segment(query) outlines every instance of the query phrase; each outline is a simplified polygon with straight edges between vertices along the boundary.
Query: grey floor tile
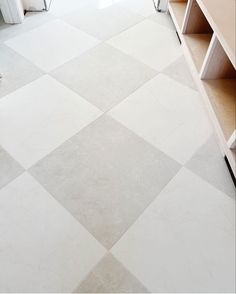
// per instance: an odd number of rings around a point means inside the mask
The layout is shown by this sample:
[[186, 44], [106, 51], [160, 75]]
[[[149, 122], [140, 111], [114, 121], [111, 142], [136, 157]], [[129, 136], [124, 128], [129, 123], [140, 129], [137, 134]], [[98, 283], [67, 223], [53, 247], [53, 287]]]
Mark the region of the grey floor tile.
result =
[[102, 44], [84, 54], [52, 72], [51, 75], [104, 111], [109, 109], [121, 101], [147, 81], [156, 75], [156, 72], [148, 67], [108, 45]]
[[0, 188], [7, 184], [22, 173], [24, 172], [24, 169], [0, 146]]
[[0, 71], [3, 75], [3, 77], [0, 81], [0, 98], [10, 93], [43, 75], [42, 71], [35, 66], [24, 58], [8, 47], [4, 44], [0, 44]]
[[114, 258], [112, 254], [107, 254], [98, 264], [85, 279], [79, 286], [79, 287], [72, 292], [76, 293], [149, 293], [149, 291], [122, 265]]
[[187, 64], [184, 56], [182, 56], [162, 71], [165, 74], [181, 83], [190, 87], [196, 90], [197, 88], [193, 79], [191, 73]]
[[93, 8], [89, 5], [71, 14], [65, 16], [63, 19], [69, 23], [101, 40], [106, 40], [141, 21], [145, 18], [137, 14], [130, 12], [125, 8], [114, 5], [104, 8], [100, 9], [95, 7]]
[[109, 117], [103, 116], [77, 134], [69, 141], [60, 147], [38, 163], [30, 170], [32, 175], [65, 207], [107, 248], [111, 248], [114, 244], [177, 172], [180, 165]]
[[195, 154], [189, 161], [186, 166], [196, 174], [206, 180], [214, 186], [224, 192], [228, 195], [235, 198], [236, 193], [234, 185], [221, 152], [216, 138], [212, 135], [208, 140]]

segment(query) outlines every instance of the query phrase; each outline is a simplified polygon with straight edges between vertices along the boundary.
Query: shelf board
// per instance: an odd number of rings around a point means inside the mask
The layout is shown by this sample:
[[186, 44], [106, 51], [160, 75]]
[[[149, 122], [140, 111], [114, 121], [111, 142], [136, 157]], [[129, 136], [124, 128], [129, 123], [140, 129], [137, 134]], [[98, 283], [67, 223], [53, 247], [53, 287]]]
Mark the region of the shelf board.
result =
[[174, 17], [176, 22], [178, 26], [179, 31], [181, 30], [184, 18], [187, 5], [187, 1], [182, 1], [178, 2], [169, 2], [169, 7], [173, 14], [174, 14], [173, 17]]
[[187, 35], [183, 35], [186, 45], [188, 48], [194, 63], [196, 67], [198, 72], [200, 72], [201, 68], [207, 52], [212, 36], [212, 34], [185, 34]]
[[235, 19], [236, 11], [236, 0], [229, 0], [225, 1], [219, 0], [197, 0], [200, 7], [207, 18], [212, 28], [223, 47], [230, 59], [235, 68], [236, 66], [236, 60], [235, 56], [236, 48], [236, 17]]
[[207, 93], [211, 104], [217, 118], [219, 124], [224, 134], [226, 142], [229, 139], [236, 128], [236, 79], [221, 79], [217, 80], [203, 80], [202, 82]]

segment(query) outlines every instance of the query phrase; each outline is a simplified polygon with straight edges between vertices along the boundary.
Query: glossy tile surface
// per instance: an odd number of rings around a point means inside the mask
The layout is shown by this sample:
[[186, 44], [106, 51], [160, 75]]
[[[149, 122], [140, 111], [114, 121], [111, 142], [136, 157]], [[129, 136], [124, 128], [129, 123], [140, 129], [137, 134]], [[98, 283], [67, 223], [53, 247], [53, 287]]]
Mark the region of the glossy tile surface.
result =
[[211, 134], [212, 130], [209, 124], [206, 112], [203, 108], [200, 95], [195, 91], [178, 83], [164, 75], [158, 75], [135, 92], [109, 112], [111, 116], [129, 128], [137, 134], [182, 164], [184, 164], [207, 139]]
[[128, 272], [126, 268], [119, 263], [111, 254], [107, 254], [91, 272], [82, 282], [78, 288], [74, 290], [74, 293], [150, 293], [132, 274]]
[[[68, 61], [96, 45], [98, 40], [87, 34], [71, 26], [60, 20], [56, 20], [47, 23], [21, 35], [13, 38], [5, 42], [5, 44], [32, 62], [44, 71], [48, 72]], [[62, 44], [62, 39], [63, 41], [63, 47]]]
[[133, 58], [106, 44], [101, 44], [76, 59], [74, 59], [51, 73], [57, 79], [102, 110], [105, 111], [110, 109], [129, 95], [150, 79], [156, 75], [156, 72]]
[[186, 293], [219, 292], [235, 292], [235, 243], [234, 218], [235, 212], [234, 201], [186, 169], [182, 169], [172, 180], [138, 220], [125, 234], [114, 247], [112, 251], [116, 258], [134, 274], [144, 285], [148, 285], [152, 292]]
[[0, 114], [1, 118], [0, 131], [0, 144], [20, 163], [26, 168], [28, 168], [76, 133], [99, 116], [102, 113], [96, 108], [85, 100], [50, 77], [46, 75], [7, 96], [0, 100]]
[[101, 258], [105, 254], [105, 250], [88, 232], [35, 181], [29, 174], [25, 173], [3, 188], [0, 192], [0, 205], [1, 209], [0, 220], [0, 227], [1, 231], [0, 240], [0, 263], [3, 270], [1, 270], [0, 281], [1, 292], [41, 292], [45, 293], [50, 292], [71, 292]]
[[109, 40], [108, 43], [118, 49], [136, 58], [145, 64], [156, 70], [160, 71], [179, 57], [182, 53], [177, 37], [174, 31], [172, 31], [150, 20], [146, 20], [116, 36]]
[[110, 249], [121, 236], [176, 173], [180, 167], [177, 163], [154, 148], [121, 125], [105, 115], [86, 128], [33, 167], [30, 171], [33, 176], [65, 207], [106, 247]]

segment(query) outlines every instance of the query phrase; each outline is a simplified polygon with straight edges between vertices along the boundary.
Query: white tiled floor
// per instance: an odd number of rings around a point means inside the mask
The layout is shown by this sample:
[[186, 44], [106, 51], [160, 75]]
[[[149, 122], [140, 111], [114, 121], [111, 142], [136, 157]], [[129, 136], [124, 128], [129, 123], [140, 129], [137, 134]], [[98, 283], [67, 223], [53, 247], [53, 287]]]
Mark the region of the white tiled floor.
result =
[[[44, 188], [28, 174], [24, 173], [9, 184], [0, 191], [0, 205], [1, 209], [0, 220], [1, 241], [0, 244], [0, 259], [1, 265], [0, 286], [1, 292], [67, 292], [71, 292], [93, 267], [105, 254], [105, 249], [60, 205], [56, 201]], [[9, 279], [11, 276], [11, 284]]]
[[[98, 44], [98, 40], [60, 20], [55, 20], [16, 37], [7, 41], [6, 45], [10, 47], [31, 61], [43, 70], [47, 72], [59, 66]], [[63, 39], [63, 45], [61, 44]]]
[[174, 31], [169, 30], [169, 29], [150, 20], [145, 20], [138, 24], [118, 35], [110, 39], [108, 43], [118, 49], [136, 58], [152, 68], [160, 71], [179, 57], [182, 53], [178, 40]]
[[57, 147], [99, 116], [102, 113], [95, 107], [66, 87], [54, 80], [52, 77], [46, 75], [41, 78], [2, 98], [0, 105], [0, 114], [1, 118], [0, 131], [0, 143], [17, 161], [21, 163], [23, 167], [28, 168]]
[[106, 40], [130, 27], [139, 22], [143, 19], [140, 15], [134, 14], [126, 9], [118, 5], [112, 5], [98, 10], [95, 6], [92, 10], [90, 6], [86, 6], [86, 9], [80, 10], [66, 15], [64, 19], [66, 21], [72, 25], [81, 29], [91, 35], [100, 40]]
[[151, 1], [135, 0], [120, 0], [120, 5], [121, 5], [134, 12], [135, 13], [139, 14], [145, 17], [150, 16], [154, 11], [152, 0]]
[[164, 75], [160, 74], [147, 83], [118, 105], [111, 110], [109, 114], [137, 134], [179, 162], [184, 164], [207, 139], [210, 135], [212, 130], [207, 118], [200, 100], [200, 95], [195, 91], [175, 81]]
[[215, 292], [230, 293], [234, 292], [234, 271], [235, 249], [234, 218], [234, 201], [223, 194], [195, 175], [183, 168], [172, 180], [136, 222], [117, 243], [111, 251], [144, 285], [147, 285], [152, 292], [177, 292], [192, 293]]
[[187, 66], [171, 20], [168, 14], [155, 14], [152, 0], [53, 0], [50, 13], [27, 13], [23, 24], [12, 26], [0, 23], [0, 69], [3, 73], [3, 78], [0, 82], [0, 292], [24, 292], [131, 293], [158, 292], [235, 292], [235, 189], [221, 153], [202, 101]]

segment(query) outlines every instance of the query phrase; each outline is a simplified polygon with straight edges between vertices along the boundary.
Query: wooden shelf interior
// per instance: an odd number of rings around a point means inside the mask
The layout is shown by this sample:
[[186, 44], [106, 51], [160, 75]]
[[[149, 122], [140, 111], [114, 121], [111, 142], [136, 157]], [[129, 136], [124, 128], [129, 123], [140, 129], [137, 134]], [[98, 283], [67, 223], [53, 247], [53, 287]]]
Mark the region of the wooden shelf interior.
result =
[[170, 9], [172, 10], [175, 16], [176, 26], [177, 24], [177, 29], [180, 31], [182, 27], [185, 14], [187, 6], [187, 1], [170, 1], [169, 4]]
[[198, 72], [200, 72], [201, 69], [210, 44], [211, 39], [213, 35], [213, 31], [210, 25], [198, 4], [196, 0], [190, 0], [187, 2], [187, 6], [182, 29], [183, 37], [190, 52], [193, 61], [195, 65]]
[[203, 66], [200, 75], [201, 79], [217, 79], [224, 78], [222, 79], [231, 78], [236, 78], [236, 71], [231, 61], [223, 48], [216, 35], [215, 33], [211, 41], [207, 54], [205, 58]]
[[200, 76], [203, 81], [203, 84], [205, 88], [221, 129], [222, 129], [226, 142], [230, 138], [236, 128], [236, 71], [228, 56], [224, 50], [215, 33], [211, 42], [201, 70]]
[[201, 68], [202, 68], [203, 62], [205, 58], [212, 36], [212, 34], [188, 34], [183, 36], [184, 39], [191, 55], [193, 61], [195, 65], [198, 72], [200, 72]]
[[206, 103], [221, 144], [221, 148], [228, 159], [235, 176], [236, 176], [236, 149], [229, 149], [228, 141], [232, 136], [236, 128], [236, 76], [235, 61], [236, 49], [235, 51], [236, 37], [235, 14], [236, 0], [229, 0], [225, 1], [219, 0], [190, 0], [183, 2], [181, 1], [169, 0], [170, 13], [173, 19], [183, 45], [183, 49], [190, 67], [194, 79], [195, 79], [204, 98], [206, 98]]
[[203, 13], [196, 0], [189, 0], [187, 4], [186, 12], [183, 27], [183, 34], [202, 34], [213, 33], [212, 27], [211, 26]]
[[219, 0], [197, 0], [197, 1], [203, 12], [207, 18], [213, 30], [216, 34], [219, 40], [230, 59], [235, 68], [236, 66], [236, 0], [225, 0], [227, 1]]
[[214, 111], [225, 137], [226, 142], [230, 138], [236, 128], [236, 79], [220, 79], [218, 80], [204, 80], [203, 83]]

